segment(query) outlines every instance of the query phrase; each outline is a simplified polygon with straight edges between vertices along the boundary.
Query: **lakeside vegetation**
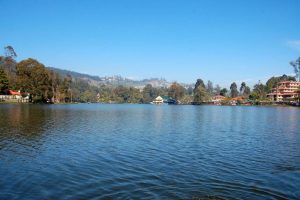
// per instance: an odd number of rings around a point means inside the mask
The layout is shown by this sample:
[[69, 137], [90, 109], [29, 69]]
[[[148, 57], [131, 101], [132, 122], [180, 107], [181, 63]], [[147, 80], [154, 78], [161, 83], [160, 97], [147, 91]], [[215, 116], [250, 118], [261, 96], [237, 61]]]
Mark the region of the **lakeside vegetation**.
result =
[[[272, 77], [264, 84], [259, 81], [252, 89], [243, 81], [239, 87], [234, 81], [231, 85], [229, 89], [225, 88], [221, 88], [218, 84], [214, 86], [214, 84], [209, 80], [206, 85], [202, 79], [197, 80], [194, 87], [185, 87], [176, 82], [172, 83], [169, 87], [154, 87], [148, 83], [142, 90], [134, 87], [128, 87], [121, 85], [117, 86], [113, 86], [102, 84], [98, 86], [91, 85], [86, 81], [82, 79], [73, 77], [69, 74], [63, 75], [48, 69], [41, 63], [35, 59], [30, 58], [17, 62], [16, 59], [17, 55], [12, 46], [8, 46], [4, 48], [5, 50], [5, 55], [0, 57], [0, 94], [4, 95], [8, 94], [9, 90], [17, 90], [24, 94], [30, 93], [30, 102], [37, 103], [61, 103], [84, 102], [121, 103], [150, 103], [158, 96], [162, 96], [176, 100], [177, 103], [184, 104], [200, 104], [210, 102], [213, 96], [219, 95], [224, 96], [223, 104], [229, 104], [232, 99], [236, 99], [238, 103], [250, 102], [253, 104], [269, 101], [267, 94], [281, 81], [296, 81], [295, 77], [284, 75], [277, 77]], [[299, 77], [300, 65], [300, 58], [294, 62], [289, 63], [294, 67], [295, 74]]]

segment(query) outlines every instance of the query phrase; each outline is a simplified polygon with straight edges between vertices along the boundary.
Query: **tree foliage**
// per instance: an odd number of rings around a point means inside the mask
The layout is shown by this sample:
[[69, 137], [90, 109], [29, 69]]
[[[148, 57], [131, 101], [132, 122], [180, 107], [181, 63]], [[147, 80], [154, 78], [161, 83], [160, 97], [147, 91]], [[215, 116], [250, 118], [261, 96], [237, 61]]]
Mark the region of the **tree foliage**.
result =
[[266, 92], [269, 93], [271, 92], [274, 87], [276, 87], [279, 82], [284, 81], [294, 81], [296, 80], [295, 77], [291, 76], [288, 76], [284, 74], [284, 75], [277, 77], [272, 77], [269, 79], [268, 80], [266, 83]]
[[4, 46], [5, 56], [8, 57], [13, 58], [17, 57], [17, 55], [13, 47], [9, 45], [5, 47]]
[[237, 84], [234, 82], [233, 82], [230, 87], [231, 97], [234, 98], [238, 96]]
[[170, 87], [168, 91], [168, 95], [174, 99], [177, 100], [181, 99], [184, 96], [185, 92], [185, 88], [179, 84], [175, 82], [174, 82]]
[[217, 84], [214, 89], [214, 94], [216, 95], [220, 95], [221, 89], [220, 85]]
[[194, 98], [194, 103], [197, 104], [202, 104], [200, 103], [206, 102], [210, 100], [210, 97], [206, 89], [201, 85], [200, 85], [195, 89]]
[[1, 67], [0, 69], [0, 94], [6, 94], [9, 87], [9, 82], [7, 76], [5, 72]]
[[193, 93], [194, 92], [195, 94], [195, 92], [199, 86], [202, 86], [200, 87], [205, 88], [205, 85], [202, 79], [197, 79], [194, 89]]
[[246, 87], [246, 83], [244, 82], [242, 82], [240, 88], [240, 94], [243, 94]]
[[197, 81], [194, 88], [193, 93], [194, 91], [194, 103], [196, 104], [200, 104], [204, 102], [209, 100], [209, 94], [206, 89], [205, 86], [205, 85], [202, 79], [197, 79]]
[[300, 81], [300, 57], [294, 61], [290, 62], [290, 64], [293, 68], [294, 70], [294, 74], [295, 72], [297, 79], [298, 77], [298, 81]]
[[36, 60], [30, 58], [20, 62], [16, 65], [17, 71], [17, 80], [18, 80], [17, 84], [21, 91], [30, 93], [31, 97], [34, 102], [45, 102], [48, 100], [47, 99], [51, 98], [51, 90], [50, 79], [48, 73], [48, 71], [46, 70], [44, 65], [40, 63]]
[[[199, 104], [209, 101], [212, 95], [221, 95], [226, 96], [229, 91], [225, 88], [222, 89], [218, 84], [214, 89], [212, 81], [209, 81], [206, 86], [202, 79], [197, 79], [194, 88], [185, 86], [175, 82], [171, 84], [169, 88], [165, 87], [158, 88], [154, 87], [150, 84], [146, 85], [143, 89], [118, 85], [120, 86], [104, 85], [92, 85], [87, 81], [75, 76], [73, 77], [67, 74], [60, 74], [56, 73], [49, 68], [46, 68], [43, 64], [36, 60], [31, 58], [18, 62], [14, 59], [17, 55], [12, 46], [7, 46], [5, 49], [5, 56], [0, 56], [0, 93], [5, 94], [8, 89], [19, 90], [30, 93], [32, 102], [54, 102], [58, 103], [71, 102], [93, 102], [116, 103], [147, 103], [151, 102], [158, 96], [169, 96], [176, 100], [186, 103], [192, 102]], [[270, 78], [265, 85], [261, 83], [256, 84], [252, 92], [249, 86], [248, 87], [244, 81], [241, 85], [239, 90], [235, 82], [230, 85], [230, 94], [232, 98], [236, 97], [240, 94], [251, 99], [262, 100], [266, 98], [266, 94], [272, 90], [280, 81], [295, 80], [295, 77], [284, 75], [283, 76]], [[289, 63], [294, 67], [295, 72], [299, 77], [300, 71], [300, 57], [294, 62]]]
[[252, 91], [251, 96], [255, 98], [255, 100], [262, 100], [266, 99], [267, 91], [266, 86], [259, 81], [258, 83], [254, 85], [253, 89], [253, 93]]
[[240, 88], [240, 95], [245, 96], [243, 97], [248, 97], [250, 95], [251, 91], [250, 87], [245, 84], [247, 83], [243, 82], [242, 81]]
[[219, 94], [223, 96], [226, 96], [228, 92], [229, 91], [225, 88], [221, 89]]
[[207, 88], [206, 86], [208, 94], [212, 96], [214, 93], [214, 89], [212, 81], [208, 80], [207, 84]]
[[245, 86], [245, 88], [243, 92], [243, 96], [248, 97], [250, 95], [251, 91], [250, 87], [249, 86]]

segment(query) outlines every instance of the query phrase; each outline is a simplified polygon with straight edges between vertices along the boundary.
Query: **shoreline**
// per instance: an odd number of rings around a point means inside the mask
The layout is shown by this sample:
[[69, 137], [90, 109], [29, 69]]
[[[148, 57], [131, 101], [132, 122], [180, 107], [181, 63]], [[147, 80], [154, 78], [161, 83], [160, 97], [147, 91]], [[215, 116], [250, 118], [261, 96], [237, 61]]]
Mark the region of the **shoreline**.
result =
[[196, 104], [166, 104], [168, 103], [153, 105], [155, 104], [145, 103], [116, 103], [96, 102], [83, 102], [63, 103], [41, 103], [21, 102], [7, 102], [4, 101], [0, 102], [0, 106], [1, 104], [22, 105], [67, 105], [86, 104], [101, 104], [114, 105], [112, 104], [119, 105], [125, 104], [132, 105], [146, 105], [163, 106], [167, 105], [174, 106], [184, 106], [188, 105], [193, 106], [227, 106], [234, 107], [238, 106], [245, 107], [299, 107], [300, 109], [300, 105], [296, 105], [285, 103], [280, 102], [276, 103], [270, 103], [245, 105], [241, 104], [233, 105], [225, 104], [221, 105], [208, 103]]

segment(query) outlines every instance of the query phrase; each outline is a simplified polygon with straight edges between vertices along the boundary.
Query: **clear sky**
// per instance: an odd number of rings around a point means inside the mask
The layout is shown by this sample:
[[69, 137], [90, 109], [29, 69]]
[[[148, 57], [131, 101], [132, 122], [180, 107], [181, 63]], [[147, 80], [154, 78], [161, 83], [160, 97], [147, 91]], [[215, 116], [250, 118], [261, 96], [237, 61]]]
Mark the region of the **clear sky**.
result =
[[250, 85], [274, 75], [290, 74], [294, 72], [288, 63], [300, 56], [300, 0], [226, 0], [183, 0], [179, 1], [175, 0], [83, 0], [0, 0], [0, 48], [12, 44], [18, 55], [17, 61], [30, 57], [35, 58], [46, 65], [100, 76], [119, 75], [136, 79], [156, 77], [163, 77], [170, 81], [194, 83], [198, 77], [205, 81], [210, 80], [223, 86], [227, 86], [234, 81], [240, 82], [245, 81]]

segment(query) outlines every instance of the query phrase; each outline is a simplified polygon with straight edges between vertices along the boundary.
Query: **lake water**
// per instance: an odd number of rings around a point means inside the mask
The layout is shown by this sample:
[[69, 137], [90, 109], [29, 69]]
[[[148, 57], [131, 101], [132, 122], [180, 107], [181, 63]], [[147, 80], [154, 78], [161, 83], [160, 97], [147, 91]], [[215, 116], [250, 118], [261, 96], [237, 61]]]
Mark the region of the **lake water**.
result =
[[2, 105], [0, 107], [0, 199], [167, 199], [300, 199], [300, 109], [288, 107], [172, 106], [138, 105], [112, 105], [90, 104], [66, 105]]

